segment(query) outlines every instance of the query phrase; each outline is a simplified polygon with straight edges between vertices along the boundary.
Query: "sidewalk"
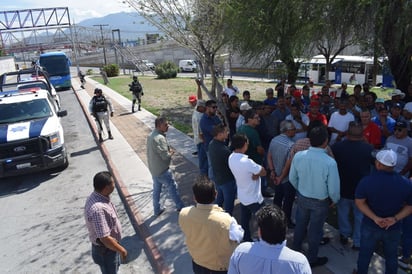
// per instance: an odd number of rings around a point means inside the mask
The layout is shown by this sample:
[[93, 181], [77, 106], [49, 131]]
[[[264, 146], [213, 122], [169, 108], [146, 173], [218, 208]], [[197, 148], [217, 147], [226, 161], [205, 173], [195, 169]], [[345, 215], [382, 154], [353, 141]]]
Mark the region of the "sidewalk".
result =
[[[152, 196], [152, 179], [146, 164], [146, 137], [154, 127], [155, 116], [144, 110], [131, 114], [131, 101], [111, 89], [92, 80], [87, 78], [86, 90], [81, 90], [77, 77], [72, 81], [77, 95], [89, 119], [88, 104], [93, 93], [95, 86], [101, 88], [106, 96], [110, 98], [115, 109], [115, 115], [111, 119], [111, 129], [115, 140], [106, 140], [101, 144], [102, 152], [106, 159], [109, 167], [115, 175], [119, 192], [131, 217], [134, 228], [145, 242], [147, 254], [152, 261], [156, 273], [192, 273], [191, 266], [191, 259], [184, 243], [184, 238], [177, 223], [178, 214], [172, 201], [162, 191], [162, 200], [167, 211], [155, 219], [153, 215]], [[172, 161], [172, 169], [179, 186], [179, 191], [183, 201], [187, 205], [193, 204], [191, 186], [198, 173], [197, 158], [191, 154], [195, 149], [192, 138], [170, 126], [167, 136], [169, 143], [177, 152]], [[319, 256], [328, 256], [329, 261], [325, 266], [314, 268], [313, 273], [317, 274], [338, 273], [351, 273], [356, 266], [357, 253], [348, 246], [342, 246], [339, 241], [339, 233], [333, 228], [327, 225], [325, 236], [332, 237], [331, 243], [320, 247]], [[382, 259], [378, 256], [374, 256], [371, 266], [370, 273], [383, 273], [384, 264]], [[293, 232], [289, 231], [288, 238], [290, 238]]]

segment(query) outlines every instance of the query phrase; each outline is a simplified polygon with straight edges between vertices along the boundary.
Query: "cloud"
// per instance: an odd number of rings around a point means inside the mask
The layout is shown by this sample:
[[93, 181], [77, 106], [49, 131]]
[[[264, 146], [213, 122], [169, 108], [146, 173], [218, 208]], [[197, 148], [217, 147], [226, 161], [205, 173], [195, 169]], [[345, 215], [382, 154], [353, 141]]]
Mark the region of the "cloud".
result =
[[115, 13], [123, 11], [132, 11], [127, 5], [122, 3], [122, 1], [118, 0], [99, 1], [91, 0], [65, 0], [61, 1], [49, 0], [36, 1], [28, 0], [2, 0], [2, 11], [14, 10], [18, 10], [35, 9], [42, 8], [65, 7], [69, 8], [70, 19], [72, 23], [77, 23], [85, 19], [97, 17], [102, 17], [108, 14]]

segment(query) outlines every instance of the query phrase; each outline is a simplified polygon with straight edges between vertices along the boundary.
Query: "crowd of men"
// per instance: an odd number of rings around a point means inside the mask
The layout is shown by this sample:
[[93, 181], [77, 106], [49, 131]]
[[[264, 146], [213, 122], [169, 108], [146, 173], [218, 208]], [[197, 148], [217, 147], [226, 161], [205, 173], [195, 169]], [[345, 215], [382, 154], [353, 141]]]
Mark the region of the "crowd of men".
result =
[[[330, 239], [323, 236], [323, 227], [331, 209], [336, 207], [341, 245], [349, 245], [358, 255], [356, 274], [368, 273], [370, 261], [378, 243], [382, 243], [385, 262], [385, 273], [397, 273], [398, 266], [409, 268], [412, 249], [412, 184], [409, 179], [412, 163], [412, 143], [410, 123], [412, 116], [412, 83], [406, 94], [396, 89], [391, 92], [389, 101], [377, 97], [367, 84], [354, 86], [353, 94], [348, 93], [346, 83], [336, 90], [328, 83], [317, 92], [313, 84], [305, 85], [299, 90], [293, 84], [287, 87], [283, 82], [267, 90], [264, 102], [252, 101], [250, 91], [244, 91], [240, 101], [239, 92], [230, 78], [221, 96], [224, 109], [218, 109], [218, 102], [211, 100], [206, 101], [188, 98], [194, 109], [192, 123], [199, 162], [200, 177], [195, 181], [192, 188], [196, 205], [185, 207], [179, 196], [176, 182], [169, 167], [174, 151], [167, 143], [168, 120], [162, 116], [156, 119], [155, 128], [147, 139], [147, 155], [149, 168], [153, 179], [153, 200], [154, 214], [159, 217], [164, 211], [159, 202], [163, 185], [167, 188], [179, 213], [179, 224], [186, 237], [186, 244], [192, 259], [192, 267], [195, 274], [212, 273], [311, 273], [311, 268], [326, 264], [329, 258], [318, 256], [319, 246], [328, 243]], [[119, 243], [121, 232], [114, 208], [109, 197], [115, 187], [110, 173], [100, 173], [94, 179], [94, 191], [86, 202], [85, 215], [92, 246], [93, 260], [105, 271], [117, 272], [120, 261], [117, 254], [124, 260], [128, 253]], [[240, 226], [232, 216], [236, 198], [240, 205]], [[286, 246], [286, 229], [294, 229], [291, 247]], [[266, 206], [264, 197], [273, 197], [273, 204]], [[403, 251], [398, 259], [398, 247]], [[308, 247], [302, 248], [305, 240]], [[98, 90], [96, 96], [101, 96]]]
[[[271, 88], [266, 89], [266, 99], [261, 102], [252, 100], [250, 91], [244, 91], [241, 99], [239, 90], [230, 78], [221, 96], [226, 118], [218, 107], [220, 102], [200, 100], [195, 104], [193, 126], [198, 149], [200, 173], [216, 184], [216, 204], [231, 215], [236, 197], [240, 204], [240, 224], [244, 231], [243, 242], [263, 241], [261, 231], [251, 222], [265, 205], [264, 198], [274, 196], [273, 204], [282, 210], [286, 227], [294, 230], [292, 249], [305, 254], [311, 268], [326, 264], [329, 258], [318, 256], [319, 246], [331, 240], [323, 235], [323, 226], [332, 207], [337, 209], [341, 245], [350, 245], [354, 252], [359, 252], [357, 267], [357, 273], [367, 273], [370, 260], [378, 242], [383, 243], [386, 273], [395, 273], [398, 265], [409, 269], [412, 250], [412, 217], [408, 217], [412, 210], [412, 185], [408, 179], [412, 166], [412, 143], [410, 123], [412, 116], [412, 83], [405, 94], [396, 88], [388, 94], [390, 99], [379, 98], [370, 88], [368, 84], [354, 86], [353, 93], [349, 94], [345, 82], [338, 88], [332, 87], [329, 81], [317, 91], [312, 82], [298, 90], [294, 85], [278, 84], [275, 89]], [[266, 260], [261, 258], [262, 265], [254, 265], [255, 272], [261, 272], [273, 258]], [[236, 267], [236, 273], [252, 273]], [[308, 249], [302, 250], [303, 240], [308, 242]], [[238, 253], [234, 252], [231, 260], [237, 260]], [[397, 253], [398, 246], [402, 246], [402, 255]], [[198, 258], [191, 253], [194, 264]], [[292, 213], [293, 204], [296, 208], [296, 214]]]

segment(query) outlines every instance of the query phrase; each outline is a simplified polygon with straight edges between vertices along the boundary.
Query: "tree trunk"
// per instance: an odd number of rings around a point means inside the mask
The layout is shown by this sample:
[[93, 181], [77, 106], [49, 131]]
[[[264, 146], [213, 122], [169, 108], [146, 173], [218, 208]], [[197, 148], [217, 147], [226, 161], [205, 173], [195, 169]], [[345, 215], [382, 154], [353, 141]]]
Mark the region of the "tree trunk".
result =
[[287, 75], [288, 83], [289, 84], [295, 84], [297, 79], [298, 74], [298, 70], [300, 65], [299, 63], [295, 63], [294, 61], [283, 61], [286, 65], [288, 76]]
[[401, 90], [402, 92], [406, 93], [409, 85], [411, 82], [412, 73], [410, 65], [407, 64], [411, 62], [411, 60], [406, 60], [409, 58], [406, 56], [411, 56], [412, 51], [412, 47], [411, 47], [409, 55], [400, 53], [401, 54], [395, 54], [391, 56], [388, 54], [389, 59], [389, 63], [391, 70], [393, 76], [396, 84], [396, 88]]

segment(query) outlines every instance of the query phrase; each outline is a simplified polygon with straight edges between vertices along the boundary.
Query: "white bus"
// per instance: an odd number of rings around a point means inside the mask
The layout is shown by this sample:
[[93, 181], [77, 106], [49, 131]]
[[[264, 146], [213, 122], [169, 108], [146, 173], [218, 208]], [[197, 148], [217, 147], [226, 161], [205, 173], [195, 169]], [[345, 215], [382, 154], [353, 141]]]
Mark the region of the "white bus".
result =
[[[333, 81], [337, 84], [345, 82], [349, 84], [362, 84], [366, 82], [370, 83], [372, 80], [373, 58], [364, 56], [353, 56], [339, 55], [333, 60], [328, 79]], [[310, 79], [316, 83], [324, 83], [326, 78], [326, 60], [323, 55], [318, 55], [313, 57], [310, 61], [301, 65], [309, 67], [307, 73]], [[390, 86], [392, 80], [382, 76], [382, 59], [380, 59], [378, 73], [376, 83], [382, 83], [386, 86]]]

